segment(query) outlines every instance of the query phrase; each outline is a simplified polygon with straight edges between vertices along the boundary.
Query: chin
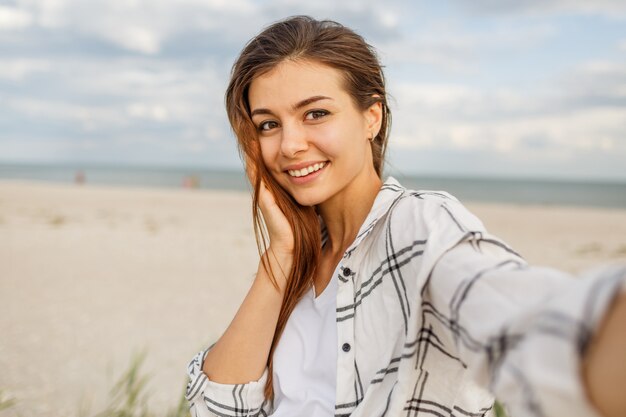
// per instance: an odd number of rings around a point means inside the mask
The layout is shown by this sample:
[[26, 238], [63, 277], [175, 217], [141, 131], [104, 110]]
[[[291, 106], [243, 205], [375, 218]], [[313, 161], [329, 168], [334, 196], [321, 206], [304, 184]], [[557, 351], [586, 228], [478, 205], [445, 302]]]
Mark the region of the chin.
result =
[[300, 190], [300, 192], [293, 193], [288, 191], [297, 203], [303, 206], [315, 206], [327, 200], [319, 193], [312, 190]]
[[281, 178], [282, 181], [277, 181], [280, 185], [299, 205], [309, 207], [316, 206], [324, 202], [329, 199], [333, 192], [333, 190], [328, 188], [327, 184], [321, 183], [308, 186], [302, 186], [294, 185]]
[[319, 204], [324, 201], [322, 200], [314, 197], [309, 195], [310, 196], [296, 196], [292, 195], [296, 202], [302, 206], [308, 206], [306, 207], [315, 206]]

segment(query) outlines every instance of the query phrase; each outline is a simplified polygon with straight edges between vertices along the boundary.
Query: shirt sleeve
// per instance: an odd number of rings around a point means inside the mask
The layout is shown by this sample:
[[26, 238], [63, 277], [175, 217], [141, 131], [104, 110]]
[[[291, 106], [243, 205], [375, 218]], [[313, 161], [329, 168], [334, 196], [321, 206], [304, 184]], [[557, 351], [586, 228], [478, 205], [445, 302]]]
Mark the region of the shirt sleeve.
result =
[[202, 370], [202, 366], [210, 348], [198, 353], [190, 362], [187, 369], [189, 380], [186, 390], [186, 397], [190, 406], [190, 413], [192, 417], [211, 417], [215, 416], [224, 417], [267, 416], [269, 412], [264, 408], [268, 404], [264, 397], [264, 389], [268, 375], [267, 367], [259, 380], [243, 384], [221, 384], [210, 380]]
[[597, 413], [587, 399], [581, 376], [581, 363], [590, 341], [612, 301], [622, 291], [626, 291], [626, 265], [610, 265], [577, 278], [553, 269], [530, 266], [503, 242], [484, 231], [482, 224], [457, 202], [447, 202], [445, 210], [432, 233], [436, 248], [445, 248], [444, 242], [452, 242], [449, 248], [438, 252], [424, 290], [441, 316], [443, 327], [455, 346], [461, 359], [475, 381], [488, 389], [503, 403], [512, 416], [546, 416], [597, 417]]

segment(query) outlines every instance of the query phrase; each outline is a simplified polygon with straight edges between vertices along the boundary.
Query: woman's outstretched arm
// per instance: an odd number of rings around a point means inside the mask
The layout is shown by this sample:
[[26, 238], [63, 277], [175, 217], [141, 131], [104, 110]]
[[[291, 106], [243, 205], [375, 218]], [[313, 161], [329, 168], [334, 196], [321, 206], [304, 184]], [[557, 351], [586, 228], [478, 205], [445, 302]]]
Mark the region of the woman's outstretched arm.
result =
[[486, 388], [509, 409], [511, 415], [586, 417], [624, 415], [620, 408], [625, 400], [613, 390], [623, 391], [624, 383], [625, 331], [623, 305], [626, 294], [626, 265], [610, 265], [591, 271], [578, 278], [554, 269], [530, 266], [503, 242], [487, 233], [481, 222], [456, 201], [447, 200], [428, 217], [434, 225], [424, 256], [433, 266], [424, 287], [423, 296], [429, 298], [441, 319], [440, 336], [467, 367], [468, 375], [480, 386]]
[[600, 326], [599, 330], [593, 339], [585, 356], [583, 364], [583, 378], [589, 398], [597, 409], [606, 417], [622, 417], [626, 415], [626, 293], [617, 298]]
[[443, 255], [433, 270], [428, 290], [438, 311], [450, 319], [450, 337], [457, 346], [459, 357], [467, 364], [469, 372], [478, 384], [490, 390], [509, 410], [511, 415], [605, 417], [623, 416], [626, 346], [623, 301], [611, 302], [626, 299], [626, 268], [599, 270], [584, 277], [576, 278], [552, 269], [528, 266], [521, 259], [490, 242], [498, 242], [493, 238], [464, 241]]

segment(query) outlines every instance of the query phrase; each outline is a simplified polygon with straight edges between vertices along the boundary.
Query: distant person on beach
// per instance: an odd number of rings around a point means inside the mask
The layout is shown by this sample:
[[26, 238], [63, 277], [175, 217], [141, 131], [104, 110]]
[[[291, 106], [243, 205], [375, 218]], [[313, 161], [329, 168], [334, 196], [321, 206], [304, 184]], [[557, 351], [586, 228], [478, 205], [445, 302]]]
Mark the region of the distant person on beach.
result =
[[83, 185], [84, 184], [86, 179], [85, 176], [84, 172], [81, 170], [79, 170], [75, 172], [75, 176], [74, 180], [75, 184], [79, 185]]
[[188, 189], [194, 189], [199, 188], [200, 183], [199, 178], [195, 175], [188, 175], [183, 178], [182, 187]]
[[[189, 365], [187, 395], [192, 416], [278, 416], [282, 417], [353, 416], [493, 416], [495, 398], [514, 416], [580, 417], [585, 416], [626, 417], [626, 265], [610, 265], [576, 279], [562, 272], [528, 265], [510, 246], [492, 235], [457, 199], [445, 192], [408, 190], [392, 177], [383, 179], [383, 165], [391, 119], [382, 69], [373, 48], [352, 30], [337, 23], [298, 16], [270, 25], [244, 47], [233, 68], [226, 96], [227, 114], [238, 140], [253, 189], [254, 218], [261, 255], [257, 275], [230, 326], [213, 346], [198, 354]], [[195, 329], [212, 318], [199, 316]]]

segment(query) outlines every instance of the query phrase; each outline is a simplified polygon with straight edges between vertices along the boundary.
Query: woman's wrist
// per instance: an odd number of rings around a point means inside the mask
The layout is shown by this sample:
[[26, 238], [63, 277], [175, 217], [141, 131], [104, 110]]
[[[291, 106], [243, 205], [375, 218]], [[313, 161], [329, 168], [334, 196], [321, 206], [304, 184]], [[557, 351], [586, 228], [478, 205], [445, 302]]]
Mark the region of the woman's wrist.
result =
[[265, 279], [269, 279], [273, 286], [277, 290], [282, 294], [285, 290], [287, 281], [291, 272], [293, 261], [293, 255], [291, 252], [284, 250], [274, 250], [270, 245], [263, 255], [259, 268], [259, 272], [264, 272], [261, 274], [257, 274], [257, 278], [261, 276]]
[[273, 261], [278, 262], [287, 266], [291, 267], [292, 261], [293, 263], [293, 258], [294, 254], [292, 249], [286, 249], [282, 247], [269, 246], [265, 252], [265, 255], [270, 257]]

